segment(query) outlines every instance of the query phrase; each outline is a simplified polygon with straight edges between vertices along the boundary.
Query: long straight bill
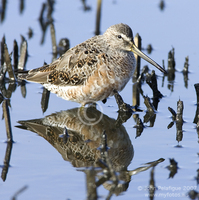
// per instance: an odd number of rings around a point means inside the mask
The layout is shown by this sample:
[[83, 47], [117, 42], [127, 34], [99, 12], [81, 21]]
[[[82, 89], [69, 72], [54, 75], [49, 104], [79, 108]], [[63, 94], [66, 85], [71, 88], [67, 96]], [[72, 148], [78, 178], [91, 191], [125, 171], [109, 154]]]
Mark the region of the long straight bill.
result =
[[165, 74], [167, 74], [167, 71], [164, 69], [158, 64], [156, 62], [146, 55], [136, 47], [134, 43], [132, 43], [132, 46], [131, 51], [139, 56], [148, 62], [153, 65], [158, 69]]

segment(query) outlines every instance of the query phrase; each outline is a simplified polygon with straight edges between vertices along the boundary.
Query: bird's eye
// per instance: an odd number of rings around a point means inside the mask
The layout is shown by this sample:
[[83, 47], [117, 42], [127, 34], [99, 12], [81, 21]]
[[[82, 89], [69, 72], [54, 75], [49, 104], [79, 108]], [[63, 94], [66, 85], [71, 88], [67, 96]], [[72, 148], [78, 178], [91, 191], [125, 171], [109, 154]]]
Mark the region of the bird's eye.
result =
[[120, 39], [123, 37], [120, 35], [117, 36], [119, 40]]

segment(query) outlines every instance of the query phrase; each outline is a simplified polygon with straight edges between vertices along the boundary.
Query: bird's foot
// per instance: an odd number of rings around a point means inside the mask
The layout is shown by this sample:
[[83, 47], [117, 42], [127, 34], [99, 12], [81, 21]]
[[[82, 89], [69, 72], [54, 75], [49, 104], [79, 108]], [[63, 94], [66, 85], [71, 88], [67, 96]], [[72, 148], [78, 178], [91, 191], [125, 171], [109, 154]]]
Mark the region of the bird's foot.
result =
[[119, 111], [120, 112], [127, 112], [132, 114], [133, 112], [133, 107], [128, 104], [124, 102], [122, 98], [116, 90], [112, 91], [114, 92], [114, 96], [118, 105]]

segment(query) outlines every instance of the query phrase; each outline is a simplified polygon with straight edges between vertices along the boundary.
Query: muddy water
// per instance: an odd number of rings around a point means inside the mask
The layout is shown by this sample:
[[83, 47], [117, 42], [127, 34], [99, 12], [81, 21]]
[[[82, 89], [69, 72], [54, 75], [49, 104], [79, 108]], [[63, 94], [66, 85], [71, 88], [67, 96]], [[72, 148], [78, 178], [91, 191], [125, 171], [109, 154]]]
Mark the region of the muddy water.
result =
[[[198, 191], [196, 180], [198, 165], [198, 135], [194, 121], [197, 105], [194, 84], [198, 83], [198, 35], [199, 29], [197, 21], [197, 9], [199, 5], [198, 1], [165, 2], [165, 7], [162, 11], [159, 6], [160, 1], [151, 1], [133, 2], [129, 0], [124, 2], [116, 1], [102, 2], [101, 27], [102, 34], [111, 25], [122, 22], [128, 24], [134, 30], [134, 36], [138, 31], [142, 38], [142, 47], [146, 48], [151, 43], [154, 50], [148, 55], [161, 65], [163, 59], [167, 70], [168, 65], [168, 52], [175, 48], [175, 72], [172, 77], [164, 76], [156, 70], [159, 91], [165, 96], [160, 99], [155, 115], [150, 120], [146, 120], [147, 109], [144, 103], [144, 98], [140, 94], [140, 109], [144, 112], [135, 112], [124, 124], [118, 121], [117, 105], [114, 97], [110, 97], [105, 104], [99, 102], [98, 111], [87, 112], [91, 121], [81, 120], [81, 113], [78, 113], [78, 104], [62, 100], [55, 95], [51, 93], [47, 110], [43, 113], [41, 106], [41, 101], [43, 89], [40, 85], [31, 83], [26, 84], [26, 98], [21, 95], [21, 86], [16, 85], [16, 89], [9, 98], [11, 106], [10, 110], [11, 125], [14, 142], [12, 146], [9, 167], [5, 181], [0, 180], [0, 199], [11, 199], [16, 192], [26, 186], [25, 190], [19, 194], [18, 199], [87, 199], [86, 181], [87, 167], [94, 166], [98, 173], [94, 181], [99, 181], [104, 174], [100, 167], [105, 167], [96, 161], [101, 157], [99, 147], [101, 143], [101, 134], [105, 129], [107, 134], [108, 155], [114, 172], [118, 172], [110, 180], [103, 183], [98, 182], [97, 195], [103, 199], [107, 198], [114, 185], [114, 178], [118, 179], [119, 183], [112, 194], [112, 199], [149, 199], [149, 192], [153, 193], [154, 199], [188, 199], [187, 194], [192, 189]], [[14, 38], [20, 46], [21, 34], [27, 39], [29, 56], [26, 65], [26, 70], [42, 66], [44, 61], [49, 63], [53, 60], [50, 30], [48, 25], [44, 34], [38, 21], [43, 1], [25, 1], [24, 8], [20, 13], [20, 6], [18, 1], [9, 1], [6, 5], [5, 19], [0, 23], [0, 37], [5, 36], [9, 52], [12, 51]], [[71, 47], [93, 36], [95, 31], [96, 9], [97, 2], [93, 1], [86, 1], [87, 11], [81, 1], [71, 2], [55, 2], [53, 16], [57, 42], [62, 38], [68, 38]], [[168, 126], [172, 121], [172, 115], [168, 110], [168, 106], [172, 108], [177, 112], [177, 102], [180, 98], [184, 105], [183, 116], [183, 124], [181, 134], [176, 141], [176, 123], [168, 130]], [[0, 124], [1, 129], [0, 140], [0, 169], [5, 169], [4, 160], [7, 144], [5, 121], [1, 119]], [[131, 80], [120, 94], [126, 103], [133, 104], [132, 96], [133, 84]], [[141, 87], [144, 95], [150, 97], [152, 102], [153, 93], [145, 80]], [[136, 135], [136, 120], [139, 116], [145, 127], [140, 136]], [[189, 66], [188, 81], [182, 72], [186, 56], [189, 56]], [[172, 157], [178, 164], [177, 170], [174, 163], [172, 174], [168, 169]], [[29, 26], [33, 31], [33, 37], [29, 39], [27, 34]], [[14, 127], [19, 125], [18, 120], [20, 122], [25, 130]], [[63, 134], [67, 126], [69, 138]], [[94, 125], [92, 119], [102, 119]], [[149, 190], [149, 184], [155, 186], [155, 190]], [[148, 63], [141, 60], [141, 68]], [[150, 70], [155, 69], [149, 65]], [[44, 35], [44, 39], [42, 43], [42, 35]], [[6, 84], [7, 89], [10, 84]]]

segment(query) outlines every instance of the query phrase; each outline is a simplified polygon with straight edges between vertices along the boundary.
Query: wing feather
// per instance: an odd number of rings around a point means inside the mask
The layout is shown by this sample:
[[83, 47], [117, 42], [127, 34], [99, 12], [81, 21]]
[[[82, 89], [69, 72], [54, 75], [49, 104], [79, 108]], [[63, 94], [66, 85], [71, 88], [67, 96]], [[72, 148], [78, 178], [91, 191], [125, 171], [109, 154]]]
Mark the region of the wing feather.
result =
[[94, 36], [94, 37], [74, 47], [69, 50], [59, 58], [50, 64], [49, 65], [45, 65], [39, 68], [35, 69], [29, 71], [27, 75], [23, 75], [19, 76], [21, 79], [25, 79], [29, 81], [44, 84], [65, 85], [72, 86], [79, 85], [83, 85], [85, 82], [94, 72], [97, 69], [99, 61], [99, 56], [102, 51], [96, 45], [98, 40], [101, 40], [100, 36]]

